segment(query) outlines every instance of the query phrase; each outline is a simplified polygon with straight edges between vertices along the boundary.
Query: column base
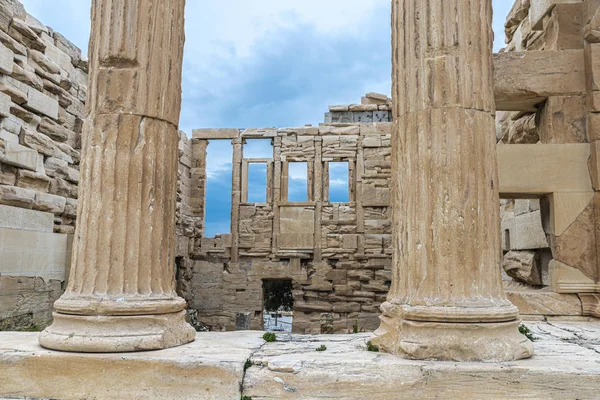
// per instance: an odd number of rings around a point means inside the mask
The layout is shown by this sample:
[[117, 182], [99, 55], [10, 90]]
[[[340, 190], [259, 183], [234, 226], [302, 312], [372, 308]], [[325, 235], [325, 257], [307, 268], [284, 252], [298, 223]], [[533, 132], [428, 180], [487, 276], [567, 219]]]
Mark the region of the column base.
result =
[[176, 313], [153, 315], [121, 316], [86, 316], [65, 314], [57, 312], [53, 313], [54, 323], [41, 333], [38, 340], [42, 346], [49, 349], [74, 352], [98, 353], [132, 352], [164, 349], [179, 346], [193, 341], [197, 332], [185, 321], [186, 311], [181, 311]]
[[468, 361], [503, 362], [516, 360], [530, 357], [533, 353], [533, 343], [518, 331], [520, 320], [481, 323], [475, 322], [458, 323], [454, 322], [432, 322], [414, 321], [406, 319], [401, 310], [402, 306], [392, 305], [386, 302], [382, 307], [384, 314], [380, 317], [381, 325], [370, 340], [383, 351], [413, 360]]

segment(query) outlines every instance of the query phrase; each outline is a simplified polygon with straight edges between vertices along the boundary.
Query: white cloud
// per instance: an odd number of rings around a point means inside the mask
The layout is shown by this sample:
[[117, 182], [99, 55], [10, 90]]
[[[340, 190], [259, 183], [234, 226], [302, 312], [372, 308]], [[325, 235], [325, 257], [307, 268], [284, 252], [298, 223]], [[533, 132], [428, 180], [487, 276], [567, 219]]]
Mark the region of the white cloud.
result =
[[[186, 7], [186, 48], [184, 64], [183, 97], [181, 127], [189, 132], [194, 128], [219, 126], [246, 127], [239, 124], [256, 124], [270, 126], [316, 123], [321, 120], [327, 104], [357, 102], [363, 93], [375, 91], [389, 94], [391, 82], [389, 71], [389, 17], [390, 0], [222, 0], [216, 1], [188, 0]], [[89, 35], [90, 0], [22, 0], [27, 10], [38, 19], [64, 35], [85, 51]], [[512, 4], [512, 0], [493, 0], [495, 13], [494, 26], [496, 33], [495, 50], [502, 46], [504, 20]], [[260, 78], [261, 74], [275, 75], [272, 81]], [[266, 96], [272, 82], [280, 85]]]

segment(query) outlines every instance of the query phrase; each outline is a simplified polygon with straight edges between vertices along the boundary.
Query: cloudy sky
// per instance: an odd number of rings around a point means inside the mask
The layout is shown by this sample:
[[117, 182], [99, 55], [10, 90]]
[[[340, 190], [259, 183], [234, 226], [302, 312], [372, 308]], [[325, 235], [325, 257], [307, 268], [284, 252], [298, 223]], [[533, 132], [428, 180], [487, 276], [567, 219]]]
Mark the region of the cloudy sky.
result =
[[[186, 0], [186, 42], [183, 79], [183, 100], [180, 127], [190, 135], [193, 128], [210, 127], [279, 127], [321, 123], [328, 104], [346, 104], [359, 102], [361, 96], [372, 91], [390, 94], [390, 0]], [[228, 232], [231, 182], [231, 145], [223, 141], [209, 144], [208, 170], [209, 178], [207, 198], [207, 235]], [[89, 16], [90, 0], [21, 0], [29, 13], [68, 38], [86, 52], [89, 35]], [[512, 0], [494, 0], [494, 28], [496, 35], [495, 51], [502, 47], [504, 21], [512, 4]], [[347, 178], [343, 165], [333, 169], [332, 199], [344, 201]], [[266, 173], [259, 164], [252, 173], [251, 198], [260, 198], [264, 187], [262, 180]], [[268, 142], [245, 148], [245, 157], [262, 158], [270, 151]], [[301, 194], [306, 183], [300, 170], [295, 172], [291, 192]]]

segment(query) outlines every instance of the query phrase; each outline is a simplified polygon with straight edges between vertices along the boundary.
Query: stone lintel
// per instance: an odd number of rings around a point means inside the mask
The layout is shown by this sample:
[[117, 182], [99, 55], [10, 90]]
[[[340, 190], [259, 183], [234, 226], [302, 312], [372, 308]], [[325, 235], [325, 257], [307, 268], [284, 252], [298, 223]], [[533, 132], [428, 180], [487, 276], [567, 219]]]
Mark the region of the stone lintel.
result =
[[536, 106], [550, 96], [580, 95], [586, 93], [584, 51], [579, 49], [573, 50], [539, 51], [508, 52], [494, 54], [494, 62], [495, 76], [494, 91], [497, 109], [501, 111], [536, 111]]
[[205, 129], [193, 129], [192, 139], [234, 139], [240, 137], [240, 129], [220, 128], [212, 129], [210, 128]]

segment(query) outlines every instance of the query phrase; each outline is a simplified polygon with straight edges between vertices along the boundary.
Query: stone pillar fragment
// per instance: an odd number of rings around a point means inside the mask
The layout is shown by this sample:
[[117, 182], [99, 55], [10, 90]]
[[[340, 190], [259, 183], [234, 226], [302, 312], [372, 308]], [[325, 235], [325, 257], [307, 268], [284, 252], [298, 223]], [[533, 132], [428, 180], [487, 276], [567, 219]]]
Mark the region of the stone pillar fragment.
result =
[[410, 358], [467, 361], [507, 361], [531, 356], [532, 344], [518, 332], [518, 310], [505, 297], [501, 283], [501, 253], [497, 164], [495, 146], [492, 45], [492, 0], [393, 0], [392, 31], [394, 120], [392, 189], [394, 242], [393, 247], [393, 281], [387, 302], [382, 305], [381, 327], [375, 332], [374, 343], [386, 351]]
[[178, 158], [178, 124], [181, 100], [181, 74], [184, 37], [183, 25], [185, 0], [94, 0], [92, 6], [92, 31], [90, 43], [90, 80], [84, 129], [77, 231], [74, 238], [73, 258], [68, 287], [65, 293], [55, 304], [54, 323], [40, 335], [39, 341], [44, 347], [68, 351], [95, 352], [112, 352], [160, 349], [188, 343], [195, 338], [195, 330], [185, 322], [185, 301], [175, 293], [174, 270], [175, 237], [174, 232]]

